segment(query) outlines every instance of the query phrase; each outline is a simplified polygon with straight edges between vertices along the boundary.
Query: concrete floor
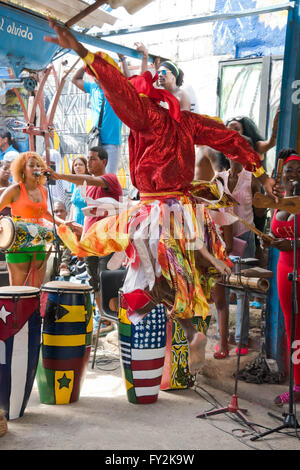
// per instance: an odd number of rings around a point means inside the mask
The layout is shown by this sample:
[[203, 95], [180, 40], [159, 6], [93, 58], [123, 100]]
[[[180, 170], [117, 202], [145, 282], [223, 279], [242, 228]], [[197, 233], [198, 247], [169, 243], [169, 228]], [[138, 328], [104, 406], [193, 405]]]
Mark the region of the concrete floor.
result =
[[[227, 413], [206, 419], [196, 419], [197, 415], [214, 407], [227, 406], [230, 402], [234, 384], [232, 376], [225, 374], [214, 378], [202, 375], [197, 376], [196, 388], [178, 391], [160, 392], [158, 401], [151, 405], [135, 405], [128, 403], [118, 358], [112, 358], [111, 354], [117, 353], [116, 343], [108, 337], [98, 350], [96, 367], [88, 370], [79, 401], [69, 405], [45, 405], [40, 403], [38, 391], [35, 384], [24, 417], [8, 422], [8, 432], [0, 438], [0, 450], [102, 450], [101, 456], [111, 458], [113, 451], [142, 450], [161, 452], [168, 450], [191, 451], [189, 455], [198, 455], [197, 450], [248, 450], [252, 449], [269, 450], [293, 450], [300, 449], [300, 443], [297, 437], [278, 434], [253, 442], [249, 439], [253, 432], [236, 420], [236, 415]], [[281, 423], [268, 415], [272, 408], [272, 397], [287, 387], [282, 385], [258, 385], [239, 383], [238, 393], [240, 407], [247, 408], [250, 421], [273, 429]], [[208, 350], [207, 367], [213, 360]], [[224, 367], [225, 360], [219, 368], [229, 371], [229, 366]], [[275, 413], [281, 417], [282, 410], [278, 408]], [[235, 362], [236, 358], [232, 356], [231, 363]]]

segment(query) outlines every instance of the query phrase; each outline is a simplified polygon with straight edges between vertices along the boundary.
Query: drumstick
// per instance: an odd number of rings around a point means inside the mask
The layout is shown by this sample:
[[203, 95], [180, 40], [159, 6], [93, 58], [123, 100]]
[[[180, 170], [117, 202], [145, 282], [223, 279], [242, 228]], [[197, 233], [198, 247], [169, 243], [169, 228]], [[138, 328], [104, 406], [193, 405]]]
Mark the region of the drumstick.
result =
[[270, 242], [274, 241], [274, 238], [269, 235], [264, 233], [258, 229], [254, 226], [253, 226], [243, 219], [236, 215], [237, 214], [232, 213], [233, 217], [235, 217], [248, 228], [258, 236], [267, 241]]
[[284, 159], [282, 158], [278, 158], [276, 170], [276, 183], [281, 183], [283, 170], [284, 163]]

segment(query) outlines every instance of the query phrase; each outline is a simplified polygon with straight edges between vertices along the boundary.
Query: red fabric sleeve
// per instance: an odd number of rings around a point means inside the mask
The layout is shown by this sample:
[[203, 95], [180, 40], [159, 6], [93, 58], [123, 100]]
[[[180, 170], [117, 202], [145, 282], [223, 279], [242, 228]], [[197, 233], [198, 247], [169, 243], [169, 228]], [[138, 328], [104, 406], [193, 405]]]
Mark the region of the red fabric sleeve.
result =
[[192, 131], [194, 135], [194, 143], [197, 145], [207, 145], [218, 151], [222, 152], [225, 156], [242, 164], [245, 169], [249, 171], [254, 172], [262, 166], [262, 164], [259, 156], [245, 139], [236, 131], [230, 130], [223, 124], [214, 119], [195, 114], [196, 113], [190, 113], [190, 118]]
[[[101, 52], [94, 54], [94, 61], [86, 67], [86, 72], [96, 78], [106, 97], [113, 109], [122, 122], [126, 124], [130, 128], [134, 130], [141, 130], [146, 129], [155, 125], [155, 116], [153, 116], [153, 106], [157, 107], [150, 99], [144, 96], [140, 96], [136, 89], [130, 82], [119, 70], [101, 57]], [[151, 116], [149, 112], [151, 109]]]

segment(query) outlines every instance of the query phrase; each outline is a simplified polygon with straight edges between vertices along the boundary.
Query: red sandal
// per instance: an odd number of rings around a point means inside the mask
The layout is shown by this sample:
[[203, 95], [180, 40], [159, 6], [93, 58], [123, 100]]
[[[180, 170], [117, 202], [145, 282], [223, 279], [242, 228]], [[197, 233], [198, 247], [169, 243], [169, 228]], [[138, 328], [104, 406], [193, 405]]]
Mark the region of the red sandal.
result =
[[215, 359], [219, 359], [218, 360], [227, 358], [229, 355], [229, 349], [225, 350], [227, 351], [225, 352], [220, 351], [220, 348], [217, 344], [215, 347], [215, 351], [216, 351], [213, 356]]
[[[244, 356], [248, 354], [248, 348], [246, 347], [242, 347], [240, 350], [240, 356]], [[237, 347], [235, 351], [237, 356], [239, 353], [239, 347]]]

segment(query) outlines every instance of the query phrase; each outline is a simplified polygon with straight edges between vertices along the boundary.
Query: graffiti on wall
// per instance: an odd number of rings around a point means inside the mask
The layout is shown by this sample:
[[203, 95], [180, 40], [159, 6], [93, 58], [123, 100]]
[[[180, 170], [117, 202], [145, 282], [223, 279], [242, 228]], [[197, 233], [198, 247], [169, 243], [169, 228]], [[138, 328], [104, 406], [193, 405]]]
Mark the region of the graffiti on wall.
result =
[[[214, 26], [214, 55], [220, 55], [229, 54], [237, 58], [256, 56], [282, 55], [284, 50], [287, 15], [287, 11], [283, 11], [259, 15], [237, 18], [224, 21], [218, 21]], [[277, 4], [279, 2], [275, 0], [216, 0], [215, 7], [215, 11], [219, 13], [224, 12], [234, 12], [260, 8]]]

